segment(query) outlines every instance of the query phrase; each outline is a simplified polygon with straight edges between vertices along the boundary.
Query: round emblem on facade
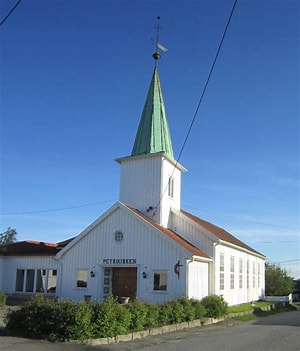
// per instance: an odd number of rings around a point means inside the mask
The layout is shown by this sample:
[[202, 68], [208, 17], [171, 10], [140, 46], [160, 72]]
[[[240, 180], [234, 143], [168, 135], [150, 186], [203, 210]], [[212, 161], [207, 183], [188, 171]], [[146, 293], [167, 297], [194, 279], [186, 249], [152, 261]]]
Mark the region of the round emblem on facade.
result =
[[117, 230], [116, 232], [115, 230], [114, 237], [116, 242], [122, 242], [124, 238], [124, 235], [121, 230]]

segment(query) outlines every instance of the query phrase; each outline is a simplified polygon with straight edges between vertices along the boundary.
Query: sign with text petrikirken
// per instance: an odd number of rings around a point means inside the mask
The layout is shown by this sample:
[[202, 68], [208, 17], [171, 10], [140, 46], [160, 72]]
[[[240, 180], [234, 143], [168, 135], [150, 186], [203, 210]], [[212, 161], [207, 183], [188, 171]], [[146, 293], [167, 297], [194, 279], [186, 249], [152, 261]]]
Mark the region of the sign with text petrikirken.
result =
[[104, 258], [102, 264], [107, 265], [131, 265], [136, 264], [136, 259], [130, 258], [132, 259], [118, 258], [113, 258], [115, 259], [109, 258]]

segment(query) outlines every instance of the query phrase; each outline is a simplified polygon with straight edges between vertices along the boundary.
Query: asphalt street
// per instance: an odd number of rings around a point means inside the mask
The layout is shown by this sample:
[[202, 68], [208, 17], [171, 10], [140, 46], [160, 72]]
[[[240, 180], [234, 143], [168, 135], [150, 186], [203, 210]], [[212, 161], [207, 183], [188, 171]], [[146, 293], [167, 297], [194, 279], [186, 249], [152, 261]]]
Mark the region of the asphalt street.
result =
[[249, 350], [254, 351], [300, 351], [300, 311], [294, 311], [292, 312], [282, 313], [248, 322], [241, 322], [233, 320], [228, 320], [212, 325], [178, 331], [166, 334], [148, 337], [132, 341], [115, 344], [97, 346], [85, 345], [79, 345], [68, 343], [52, 343], [42, 340], [35, 340], [6, 336], [1, 336], [0, 341], [0, 350], [11, 351], [94, 351], [102, 350], [103, 351], [115, 350], [130, 351], [138, 350], [157, 351], [180, 351], [184, 350], [195, 351], [216, 351], [220, 350], [225, 351], [245, 351]]

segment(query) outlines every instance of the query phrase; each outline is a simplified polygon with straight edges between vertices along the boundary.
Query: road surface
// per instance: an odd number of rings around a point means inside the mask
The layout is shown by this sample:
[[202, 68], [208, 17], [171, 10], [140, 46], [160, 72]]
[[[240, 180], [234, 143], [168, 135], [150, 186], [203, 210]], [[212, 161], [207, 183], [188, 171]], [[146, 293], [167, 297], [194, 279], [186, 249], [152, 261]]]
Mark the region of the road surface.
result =
[[300, 351], [300, 311], [291, 311], [293, 312], [282, 313], [248, 322], [241, 322], [233, 320], [228, 320], [212, 325], [179, 331], [171, 333], [155, 336], [151, 336], [133, 341], [116, 344], [96, 346], [84, 345], [77, 345], [66, 343], [51, 343], [44, 341], [19, 338], [4, 336], [0, 337], [0, 350], [11, 351], [104, 351], [114, 350], [131, 351], [137, 350], [154, 351], [180, 351], [184, 350], [193, 351], [249, 351]]

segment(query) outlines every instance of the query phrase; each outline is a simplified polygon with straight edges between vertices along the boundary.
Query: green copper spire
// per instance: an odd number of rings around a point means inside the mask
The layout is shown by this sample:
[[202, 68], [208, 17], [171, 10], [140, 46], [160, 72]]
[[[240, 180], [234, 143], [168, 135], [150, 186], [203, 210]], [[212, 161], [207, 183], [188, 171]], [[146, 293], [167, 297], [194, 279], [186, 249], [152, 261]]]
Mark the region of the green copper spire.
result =
[[132, 156], [161, 152], [165, 152], [170, 157], [174, 158], [170, 134], [166, 116], [158, 72], [157, 66], [156, 64], [153, 74], [148, 93], [142, 114], [139, 125], [134, 144], [131, 155]]

